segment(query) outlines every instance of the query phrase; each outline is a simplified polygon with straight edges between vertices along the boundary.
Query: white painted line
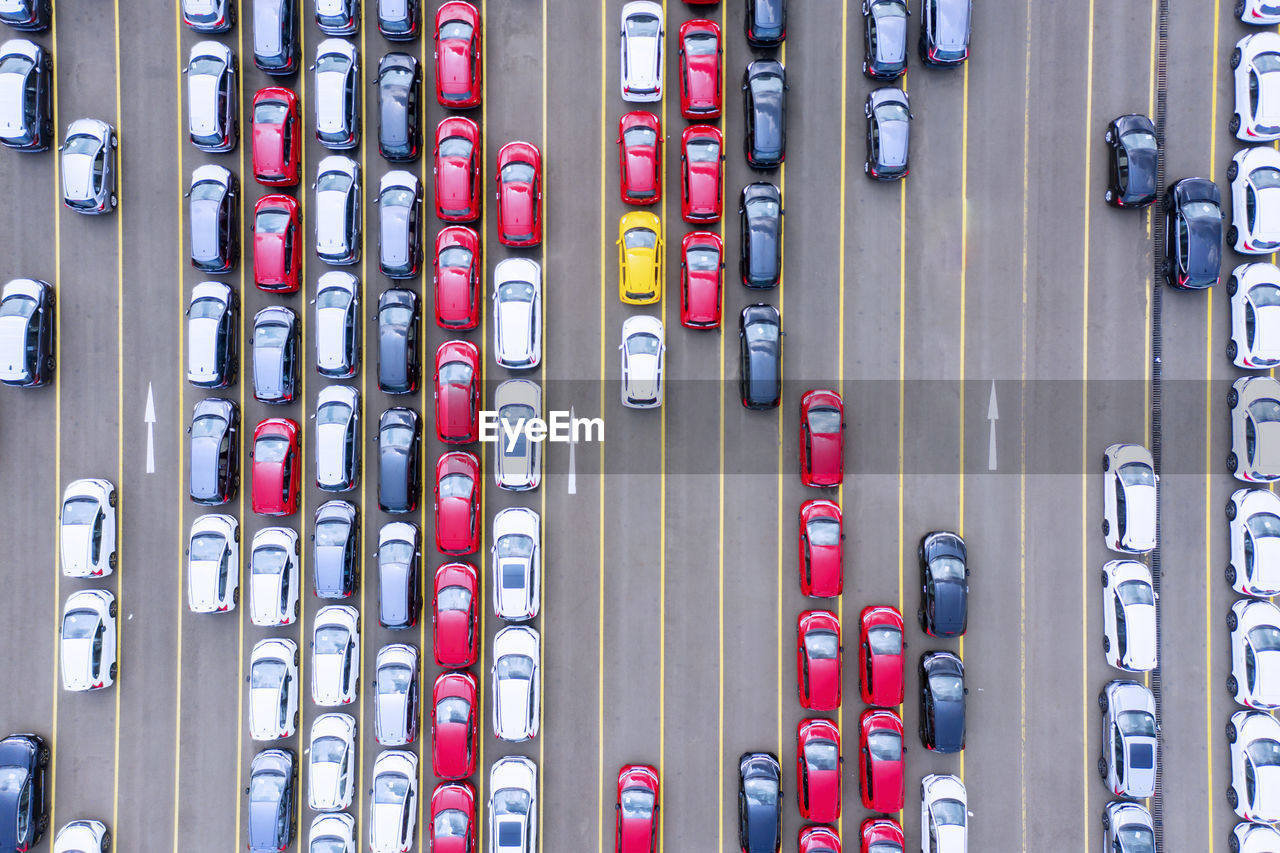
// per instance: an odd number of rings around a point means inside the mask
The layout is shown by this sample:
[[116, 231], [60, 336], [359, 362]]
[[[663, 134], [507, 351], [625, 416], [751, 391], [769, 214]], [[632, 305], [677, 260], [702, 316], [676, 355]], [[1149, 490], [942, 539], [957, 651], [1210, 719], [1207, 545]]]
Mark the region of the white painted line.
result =
[[989, 448], [988, 471], [997, 471], [996, 422], [999, 416], [998, 412], [995, 383], [992, 379], [990, 397], [987, 418], [989, 422]]
[[154, 426], [156, 419], [152, 386], [149, 381], [144, 420], [147, 430], [146, 473], [155, 473], [154, 442]]

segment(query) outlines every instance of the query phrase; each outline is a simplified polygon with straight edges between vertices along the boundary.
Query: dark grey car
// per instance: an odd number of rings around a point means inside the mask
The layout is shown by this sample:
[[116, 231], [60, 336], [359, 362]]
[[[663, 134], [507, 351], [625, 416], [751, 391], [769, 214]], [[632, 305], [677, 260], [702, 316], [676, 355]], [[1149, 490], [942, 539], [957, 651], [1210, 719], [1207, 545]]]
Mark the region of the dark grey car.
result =
[[971, 18], [971, 0], [921, 0], [921, 19], [919, 39], [919, 51], [923, 62], [927, 65], [938, 67], [956, 67], [968, 59]]
[[377, 0], [378, 30], [386, 39], [393, 41], [410, 41], [416, 36], [419, 25], [419, 0]]
[[379, 106], [379, 151], [385, 159], [395, 162], [412, 161], [418, 157], [420, 146], [420, 123], [421, 73], [417, 59], [406, 53], [390, 52], [380, 60], [378, 74]]
[[210, 164], [198, 167], [193, 173], [191, 190], [186, 194], [190, 201], [191, 261], [196, 268], [208, 273], [225, 273], [232, 269], [239, 255], [239, 229], [237, 180], [234, 174], [224, 167]]
[[745, 126], [744, 146], [748, 165], [758, 169], [778, 168], [785, 158], [786, 91], [785, 70], [781, 63], [772, 59], [761, 59], [749, 64], [744, 74]]
[[408, 513], [417, 509], [420, 489], [419, 462], [421, 440], [421, 422], [415, 410], [403, 407], [393, 407], [382, 413], [379, 424], [379, 478], [378, 497], [380, 509], [389, 513]]
[[781, 768], [776, 756], [770, 752], [743, 753], [739, 760], [738, 822], [739, 846], [744, 853], [776, 853], [780, 850], [782, 809]]
[[964, 666], [960, 658], [952, 652], [935, 650], [922, 654], [919, 667], [920, 698], [918, 732], [925, 749], [946, 753], [962, 752], [965, 745], [966, 713]]
[[188, 429], [190, 440], [189, 456], [190, 460], [189, 483], [191, 501], [203, 505], [218, 505], [227, 503], [235, 496], [239, 480], [239, 409], [234, 401], [221, 398], [205, 398], [194, 405], [191, 425]]
[[297, 787], [298, 771], [296, 755], [292, 749], [266, 749], [254, 756], [251, 764], [248, 787], [244, 790], [248, 797], [248, 849], [250, 853], [276, 853], [289, 847], [295, 835], [297, 816]]
[[51, 99], [53, 84], [51, 54], [34, 42], [24, 39], [11, 39], [0, 46], [0, 143], [13, 149], [31, 152], [41, 152], [49, 149], [53, 133]]
[[265, 73], [275, 75], [286, 75], [294, 73], [297, 69], [298, 39], [298, 19], [297, 0], [254, 0], [253, 38], [254, 42], [254, 61], [256, 66]]
[[379, 621], [382, 626], [389, 629], [407, 629], [416, 625], [422, 602], [419, 578], [421, 553], [420, 549], [421, 535], [416, 524], [405, 522], [394, 522], [383, 525], [379, 535], [378, 563], [379, 573]]
[[422, 259], [422, 196], [421, 185], [417, 177], [408, 171], [394, 170], [382, 176], [377, 202], [379, 206], [379, 266], [382, 273], [391, 279], [405, 279], [417, 277]]
[[908, 162], [911, 114], [907, 93], [895, 87], [885, 87], [871, 91], [865, 104], [867, 156], [864, 165], [864, 170], [868, 176], [878, 180], [894, 180], [904, 178], [909, 172]]
[[314, 553], [313, 570], [316, 596], [323, 599], [341, 599], [351, 597], [358, 588], [360, 570], [359, 547], [359, 517], [357, 508], [345, 500], [330, 500], [318, 507], [314, 517]]
[[741, 194], [739, 210], [741, 234], [740, 272], [743, 283], [749, 287], [763, 289], [775, 287], [779, 283], [781, 272], [782, 218], [781, 193], [777, 187], [768, 182], [755, 182], [744, 187]]
[[863, 0], [862, 11], [864, 18], [864, 50], [863, 73], [873, 79], [896, 79], [907, 70], [907, 20], [909, 13], [905, 0]]
[[421, 322], [418, 298], [412, 290], [392, 287], [380, 295], [376, 320], [378, 327], [378, 388], [388, 394], [408, 394], [417, 390], [419, 379], [419, 361], [418, 342]]
[[294, 401], [298, 380], [299, 350], [299, 325], [296, 314], [290, 309], [282, 306], [270, 306], [261, 310], [255, 316], [252, 340], [254, 396], [261, 403], [289, 403]]
[[740, 394], [745, 408], [758, 410], [776, 408], [781, 398], [781, 329], [779, 312], [772, 306], [765, 304], [753, 304], [743, 308], [740, 317]]

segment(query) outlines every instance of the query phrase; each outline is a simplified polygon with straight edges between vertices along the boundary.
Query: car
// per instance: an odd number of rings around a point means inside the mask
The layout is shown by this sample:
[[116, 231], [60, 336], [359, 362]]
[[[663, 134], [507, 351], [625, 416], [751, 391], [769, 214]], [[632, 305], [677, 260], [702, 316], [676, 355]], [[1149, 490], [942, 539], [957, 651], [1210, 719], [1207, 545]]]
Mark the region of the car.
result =
[[0, 7], [0, 21], [17, 31], [42, 31], [48, 28], [53, 14], [51, 0], [6, 0]]
[[374, 679], [371, 686], [374, 692], [375, 741], [382, 746], [402, 746], [413, 742], [416, 738], [418, 723], [419, 681], [419, 657], [417, 648], [411, 645], [398, 643], [383, 646], [377, 654]]
[[417, 277], [422, 259], [422, 189], [417, 177], [408, 171], [395, 170], [385, 174], [381, 179], [378, 199], [379, 207], [379, 269], [386, 277], [394, 279], [408, 279]]
[[864, 59], [862, 65], [863, 74], [874, 80], [893, 80], [903, 75], [907, 67], [907, 18], [910, 14], [905, 0], [863, 0], [862, 11], [864, 18]]
[[332, 38], [321, 41], [317, 47], [315, 64], [311, 67], [315, 71], [316, 139], [329, 150], [347, 150], [358, 146], [362, 121], [361, 108], [360, 60], [356, 47], [347, 39]]
[[[1270, 254], [1280, 247], [1280, 153], [1269, 146], [1242, 149], [1234, 155], [1227, 171], [1228, 180], [1231, 184], [1233, 225], [1227, 231], [1226, 240], [1240, 254]], [[1280, 53], [1276, 60], [1280, 68]]]
[[1143, 850], [1156, 851], [1156, 847], [1153, 822], [1150, 814], [1144, 806], [1136, 803], [1121, 801], [1113, 801], [1105, 804], [1102, 817], [1103, 833], [1103, 849], [1120, 853], [1138, 853]]
[[194, 503], [211, 506], [225, 504], [235, 496], [239, 481], [239, 409], [234, 401], [221, 398], [206, 398], [197, 401], [193, 408], [192, 420], [188, 432], [190, 436], [189, 459], [189, 496]]
[[541, 153], [537, 146], [526, 142], [517, 141], [504, 144], [497, 155], [497, 236], [502, 245], [517, 247], [535, 246], [541, 243], [542, 235], [541, 208], [542, 197], [541, 182]]
[[359, 322], [358, 318], [360, 283], [354, 275], [341, 271], [330, 271], [321, 275], [317, 283], [317, 295], [315, 301], [317, 371], [323, 376], [333, 379], [351, 378], [356, 374], [359, 364]]
[[393, 162], [408, 162], [418, 158], [421, 143], [420, 116], [421, 71], [416, 58], [409, 54], [400, 52], [390, 52], [379, 60], [377, 84], [379, 96], [379, 151], [383, 158]]
[[315, 415], [316, 483], [319, 488], [332, 492], [344, 492], [355, 488], [360, 466], [359, 434], [360, 404], [359, 392], [351, 386], [329, 385], [321, 389], [317, 399], [317, 407]]
[[619, 221], [617, 245], [619, 262], [619, 296], [624, 303], [634, 305], [653, 304], [661, 300], [663, 276], [662, 269], [663, 244], [662, 239], [662, 228], [659, 218], [649, 211], [633, 211], [623, 215]]
[[186, 195], [190, 200], [191, 263], [197, 269], [207, 273], [227, 273], [233, 268], [239, 256], [239, 222], [238, 182], [234, 172], [213, 163], [195, 168], [192, 174], [191, 188]]
[[494, 614], [506, 622], [525, 622], [537, 616], [540, 604], [541, 584], [541, 526], [539, 514], [532, 509], [521, 507], [509, 507], [498, 512], [493, 519], [493, 543], [491, 551], [491, 561], [494, 573]]
[[436, 853], [475, 853], [475, 835], [477, 831], [475, 824], [475, 791], [468, 782], [437, 785], [431, 797], [429, 827], [429, 849]]
[[371, 853], [398, 853], [412, 848], [418, 807], [417, 797], [418, 759], [416, 754], [409, 750], [383, 750], [374, 761], [372, 773], [372, 802], [369, 821], [369, 845]]
[[896, 608], [885, 605], [864, 607], [859, 617], [860, 669], [860, 691], [862, 701], [870, 706], [895, 707], [902, 704], [905, 684], [904, 623], [902, 616]]
[[1272, 0], [1237, 0], [1234, 9], [1236, 15], [1244, 23], [1264, 26], [1275, 24], [1280, 24], [1280, 6]]
[[531, 759], [513, 755], [500, 758], [494, 762], [490, 770], [489, 781], [490, 796], [488, 805], [489, 823], [487, 836], [490, 840], [490, 853], [533, 853], [537, 848], [537, 819], [538, 815], [537, 794], [537, 767]]
[[1231, 416], [1232, 449], [1227, 458], [1228, 472], [1244, 482], [1273, 482], [1280, 478], [1280, 382], [1268, 376], [1250, 376], [1237, 379], [1229, 390], [1227, 401]]
[[232, 612], [239, 603], [239, 525], [235, 517], [227, 514], [210, 513], [199, 516], [192, 521], [186, 550], [188, 583], [188, 607], [194, 613]]
[[267, 74], [278, 76], [292, 75], [297, 69], [298, 41], [298, 4], [292, 0], [253, 0], [253, 15], [254, 63], [257, 68]]
[[404, 522], [392, 522], [383, 525], [379, 533], [379, 542], [377, 555], [379, 575], [379, 622], [383, 627], [394, 630], [409, 629], [417, 624], [421, 601], [419, 580], [421, 553], [421, 534], [416, 524]]
[[635, 111], [624, 114], [620, 119], [617, 141], [621, 179], [620, 191], [623, 202], [635, 205], [648, 205], [659, 201], [661, 193], [661, 160], [663, 139], [658, 116], [646, 111]]
[[1157, 166], [1159, 146], [1154, 125], [1147, 116], [1139, 114], [1128, 114], [1116, 118], [1108, 126], [1104, 136], [1108, 149], [1108, 186], [1104, 199], [1107, 203], [1119, 208], [1142, 208], [1152, 203], [1157, 196]]
[[947, 774], [928, 774], [921, 779], [921, 850], [933, 853], [966, 853], [968, 832], [967, 790], [959, 777]]
[[781, 841], [782, 796], [780, 764], [776, 756], [769, 752], [746, 752], [739, 759], [738, 822], [739, 846], [744, 853], [779, 853]]
[[833, 828], [822, 826], [806, 826], [801, 828], [798, 838], [798, 853], [841, 853], [841, 844], [839, 836]]
[[450, 116], [441, 121], [436, 129], [434, 154], [435, 208], [437, 217], [446, 222], [471, 222], [480, 218], [482, 188], [480, 130], [475, 120], [460, 116]]
[[300, 569], [297, 557], [300, 553], [298, 534], [291, 529], [280, 527], [269, 527], [258, 530], [252, 538], [248, 569], [249, 573], [251, 622], [255, 625], [267, 627], [291, 625], [300, 615]]
[[1156, 547], [1157, 487], [1159, 477], [1155, 474], [1151, 453], [1142, 446], [1133, 444], [1112, 444], [1105, 450], [1103, 461], [1104, 483], [1104, 510], [1103, 531], [1108, 548], [1120, 552], [1137, 554], [1148, 553]]
[[[745, 125], [744, 146], [748, 165], [756, 169], [766, 170], [779, 167], [785, 159], [786, 137], [786, 83], [784, 66], [775, 59], [758, 59], [747, 65], [743, 80]], [[756, 0], [756, 2], [769, 2], [769, 0]]]
[[102, 821], [90, 819], [80, 819], [68, 822], [59, 830], [54, 840], [53, 853], [107, 853], [111, 848], [111, 834]]
[[802, 707], [811, 710], [830, 711], [838, 709], [841, 703], [842, 648], [840, 619], [835, 613], [825, 610], [805, 610], [797, 618], [796, 663], [798, 696]]
[[351, 597], [358, 587], [360, 574], [360, 560], [359, 547], [360, 533], [359, 514], [354, 504], [336, 498], [321, 504], [315, 511], [312, 537], [314, 544], [312, 569], [315, 595], [322, 599], [342, 599]]
[[901, 811], [904, 807], [905, 787], [905, 760], [904, 729], [902, 719], [893, 711], [868, 709], [861, 714], [859, 725], [859, 775], [863, 808], [876, 812], [891, 814]]
[[313, 811], [326, 812], [341, 811], [350, 807], [353, 797], [357, 769], [355, 740], [356, 720], [348, 714], [330, 712], [313, 719], [310, 736], [308, 786], [308, 805]]
[[[1236, 824], [1229, 839], [1229, 849], [1241, 853], [1266, 853], [1271, 850], [1280, 848], [1280, 830], [1274, 826], [1265, 824], [1249, 822], [1241, 822]], [[1135, 809], [1142, 807], [1134, 805]]]
[[1226, 286], [1231, 306], [1231, 334], [1226, 347], [1227, 356], [1238, 367], [1254, 369], [1270, 369], [1280, 364], [1280, 310], [1274, 310], [1280, 307], [1280, 269], [1268, 262], [1257, 262], [1238, 265], [1227, 280]]
[[800, 815], [803, 819], [833, 824], [840, 816], [842, 760], [839, 729], [830, 720], [813, 718], [801, 720], [797, 728], [796, 754], [797, 796]]
[[483, 61], [481, 17], [475, 6], [463, 0], [452, 0], [441, 5], [435, 16], [435, 61], [436, 97], [440, 106], [453, 109], [469, 109], [480, 105], [482, 94], [482, 79]]
[[65, 602], [61, 627], [59, 652], [63, 690], [86, 691], [108, 688], [114, 683], [117, 670], [117, 657], [116, 598], [111, 592], [101, 589], [84, 589], [72, 593]]
[[1132, 560], [1112, 560], [1105, 564], [1102, 571], [1103, 599], [1103, 648], [1109, 665], [1125, 671], [1144, 672], [1154, 670], [1157, 664], [1156, 618], [1156, 601], [1158, 597], [1153, 588], [1151, 571], [1142, 563]]
[[1242, 594], [1262, 598], [1280, 595], [1280, 496], [1266, 489], [1239, 489], [1232, 494], [1226, 510], [1228, 520], [1231, 558], [1225, 573], [1228, 582], [1234, 590]]
[[249, 772], [247, 820], [249, 853], [270, 853], [286, 849], [291, 845], [296, 830], [298, 771], [296, 755], [292, 749], [267, 749], [257, 753], [252, 760]]
[[1185, 178], [1169, 186], [1164, 195], [1165, 226], [1163, 270], [1170, 286], [1181, 289], [1205, 289], [1218, 283], [1221, 263], [1222, 226], [1221, 194], [1214, 183], [1202, 178]]
[[378, 498], [379, 508], [388, 513], [408, 513], [416, 510], [420, 488], [419, 461], [421, 438], [421, 423], [415, 410], [404, 407], [391, 407], [380, 416], [378, 438], [379, 460]]
[[419, 0], [377, 0], [377, 16], [379, 32], [390, 41], [410, 41], [416, 37], [419, 26]]
[[965, 62], [969, 55], [969, 43], [971, 31], [971, 0], [921, 0], [921, 20], [918, 45], [921, 60], [928, 67], [957, 67]]
[[97, 119], [77, 119], [69, 125], [61, 147], [61, 170], [64, 206], [76, 212], [90, 215], [105, 214], [114, 211], [118, 203], [116, 194], [118, 137], [113, 126]]
[[664, 33], [663, 8], [661, 4], [647, 0], [630, 0], [621, 9], [621, 92], [623, 100], [629, 102], [658, 102], [662, 97], [664, 58], [663, 51]]
[[1238, 41], [1230, 57], [1230, 66], [1233, 70], [1234, 90], [1234, 111], [1228, 125], [1229, 131], [1239, 139], [1251, 142], [1280, 140], [1280, 77], [1272, 76], [1274, 72], [1280, 70], [1280, 35], [1274, 32], [1256, 32], [1245, 36]]
[[0, 844], [9, 850], [31, 849], [39, 845], [47, 828], [50, 791], [50, 780], [47, 769], [51, 756], [51, 751], [44, 738], [36, 734], [11, 734], [0, 741]]
[[962, 752], [965, 745], [966, 711], [966, 696], [968, 691], [965, 686], [963, 663], [958, 655], [948, 651], [933, 650], [922, 654], [918, 671], [920, 688], [919, 733], [922, 744], [927, 749], [944, 753]]
[[692, 125], [682, 132], [681, 164], [682, 168], [681, 199], [681, 211], [683, 220], [693, 224], [718, 221], [722, 215], [723, 153], [723, 138], [718, 128], [708, 125]]
[[440, 456], [435, 466], [434, 523], [437, 550], [442, 554], [457, 555], [475, 553], [479, 546], [480, 528], [483, 520], [480, 512], [479, 461], [475, 455], [464, 451], [454, 451]]
[[351, 36], [357, 33], [359, 26], [360, 0], [315, 0], [315, 14], [317, 26], [322, 33], [332, 36]]
[[74, 481], [67, 486], [63, 494], [59, 523], [60, 556], [63, 576], [81, 578], [103, 577], [111, 574], [117, 565], [116, 531], [117, 527], [117, 495], [114, 487], [107, 479], [87, 478]]
[[248, 674], [244, 677], [248, 685], [248, 713], [250, 734], [254, 741], [270, 741], [293, 737], [299, 724], [299, 704], [297, 688], [299, 653], [293, 640], [281, 638], [259, 640], [252, 649]]
[[351, 815], [344, 813], [323, 813], [314, 816], [309, 833], [309, 853], [356, 853], [355, 824]]
[[651, 765], [624, 765], [619, 771], [616, 788], [615, 853], [656, 853], [659, 847], [660, 784], [657, 769]]
[[34, 279], [15, 279], [6, 283], [0, 293], [0, 381], [7, 385], [21, 387], [41, 387], [52, 381], [56, 364], [55, 347], [56, 325], [54, 308], [57, 299], [53, 289], [47, 282]]
[[871, 178], [884, 181], [901, 179], [909, 174], [909, 149], [911, 121], [913, 117], [906, 92], [896, 87], [884, 87], [871, 91], [863, 108], [866, 119], [866, 139], [867, 153], [863, 171]]
[[297, 316], [292, 310], [283, 306], [268, 306], [255, 314], [252, 335], [253, 390], [254, 398], [260, 402], [274, 404], [292, 403], [296, 397], [299, 381], [299, 350], [300, 326]]
[[183, 20], [194, 32], [217, 34], [229, 31], [236, 21], [237, 11], [237, 4], [231, 0], [182, 0], [182, 10]]
[[265, 292], [294, 293], [299, 290], [304, 238], [301, 234], [301, 209], [296, 199], [286, 194], [271, 194], [262, 197], [255, 203], [253, 226], [253, 275], [255, 287]]
[[800, 470], [802, 482], [807, 486], [822, 487], [838, 486], [843, 482], [844, 410], [842, 400], [838, 393], [826, 390], [810, 390], [803, 395], [800, 405]]
[[618, 346], [622, 354], [621, 377], [621, 400], [625, 407], [644, 409], [661, 407], [665, 389], [663, 382], [665, 344], [662, 323], [659, 318], [648, 315], [630, 316], [624, 321], [622, 331], [622, 343]]
[[950, 638], [964, 635], [967, 625], [968, 578], [970, 571], [967, 565], [967, 550], [963, 539], [958, 534], [947, 531], [934, 531], [922, 537], [918, 549], [921, 590], [921, 604], [917, 615], [922, 628], [928, 636]]
[[685, 328], [698, 329], [719, 328], [721, 316], [723, 256], [723, 244], [718, 234], [712, 232], [696, 231], [685, 235], [681, 243], [681, 275], [680, 298], [681, 323]]
[[1280, 721], [1265, 711], [1247, 710], [1232, 714], [1226, 730], [1231, 771], [1231, 779], [1226, 798], [1229, 805], [1242, 819], [1275, 825], [1280, 820], [1280, 811], [1275, 804], [1274, 790], [1280, 782]]
[[350, 704], [356, 700], [359, 682], [360, 656], [360, 627], [359, 612], [353, 607], [345, 605], [326, 605], [317, 612], [313, 623], [311, 700], [317, 705], [327, 707]]
[[500, 741], [519, 742], [533, 739], [538, 733], [541, 692], [540, 653], [540, 637], [537, 630], [523, 625], [510, 625], [499, 631], [493, 639], [493, 732]]
[[299, 183], [301, 155], [300, 108], [296, 94], [290, 89], [282, 87], [267, 87], [257, 91], [253, 100], [252, 129], [253, 143], [252, 161], [255, 179], [261, 184], [273, 186], [292, 186]]
[[1113, 795], [1143, 800], [1153, 795], [1156, 774], [1159, 725], [1155, 717], [1156, 709], [1153, 696], [1149, 688], [1139, 682], [1128, 680], [1112, 680], [1105, 684], [1097, 699], [1102, 713], [1101, 757], [1098, 762], [1098, 772]]
[[541, 309], [542, 269], [540, 263], [527, 258], [514, 257], [502, 259], [494, 269], [493, 315], [494, 319], [494, 356], [498, 365], [510, 369], [532, 369], [540, 363], [542, 346], [541, 337], [542, 315]]
[[317, 255], [325, 263], [338, 266], [355, 264], [359, 260], [361, 240], [361, 204], [360, 167], [353, 159], [340, 155], [330, 155], [319, 162], [315, 186], [316, 220], [315, 234]]
[[541, 480], [542, 443], [532, 440], [523, 428], [528, 422], [542, 416], [542, 394], [540, 386], [528, 380], [507, 380], [497, 387], [494, 398], [499, 434], [508, 437], [494, 443], [494, 468], [495, 486], [512, 491], [529, 491], [537, 488]]
[[744, 308], [740, 316], [740, 397], [745, 408], [756, 410], [776, 409], [781, 397], [781, 328], [779, 312], [773, 306], [756, 303]]
[[754, 182], [743, 188], [739, 207], [741, 240], [740, 273], [743, 284], [755, 289], [771, 289], [779, 284], [782, 272], [782, 255], [783, 213], [781, 194], [776, 186], [767, 182]]
[[26, 39], [10, 39], [0, 46], [0, 144], [20, 151], [41, 152], [49, 149], [53, 135], [52, 108], [53, 70], [51, 55], [36, 43]]
[[478, 348], [469, 341], [451, 340], [441, 344], [436, 353], [434, 379], [435, 426], [437, 439], [444, 443], [457, 444], [477, 441], [479, 434], [478, 419], [480, 395], [480, 369]]
[[455, 781], [468, 778], [475, 773], [478, 749], [478, 734], [477, 713], [478, 689], [474, 676], [466, 672], [446, 672], [437, 677], [433, 689], [433, 713], [431, 731], [433, 772], [438, 778]]
[[410, 394], [416, 392], [419, 382], [419, 344], [421, 320], [417, 295], [414, 291], [403, 288], [390, 288], [380, 293], [376, 317], [378, 341], [378, 388], [386, 394]]
[[464, 226], [453, 226], [440, 229], [435, 242], [433, 286], [436, 323], [439, 327], [452, 330], [468, 330], [479, 326], [480, 303], [480, 255], [479, 238], [475, 231]]
[[840, 506], [833, 501], [821, 499], [803, 501], [799, 514], [799, 552], [800, 582], [802, 594], [813, 597], [826, 598], [840, 595], [843, 588], [843, 516]]
[[473, 665], [478, 657], [479, 629], [479, 614], [478, 573], [475, 567], [465, 562], [454, 562], [441, 565], [434, 575], [432, 607], [433, 635], [433, 651], [436, 664], [443, 668], [461, 669]]
[[238, 139], [239, 89], [236, 81], [237, 71], [235, 57], [230, 48], [218, 41], [201, 41], [191, 47], [187, 66], [184, 72], [187, 76], [188, 114], [189, 135], [192, 143], [197, 149], [209, 153], [224, 153], [233, 150]]
[[1227, 680], [1227, 687], [1236, 703], [1248, 708], [1271, 710], [1280, 707], [1280, 608], [1269, 601], [1252, 599], [1237, 599], [1228, 611], [1227, 624], [1230, 632], [1231, 674]]
[[722, 59], [721, 30], [714, 21], [702, 19], [687, 20], [679, 27], [679, 75], [681, 116], [693, 120], [708, 120], [718, 118], [721, 113], [722, 95], [721, 91]]
[[287, 418], [269, 418], [260, 422], [254, 432], [252, 476], [252, 511], [257, 514], [273, 516], [287, 516], [296, 513], [302, 464], [300, 457], [300, 431], [297, 422]]

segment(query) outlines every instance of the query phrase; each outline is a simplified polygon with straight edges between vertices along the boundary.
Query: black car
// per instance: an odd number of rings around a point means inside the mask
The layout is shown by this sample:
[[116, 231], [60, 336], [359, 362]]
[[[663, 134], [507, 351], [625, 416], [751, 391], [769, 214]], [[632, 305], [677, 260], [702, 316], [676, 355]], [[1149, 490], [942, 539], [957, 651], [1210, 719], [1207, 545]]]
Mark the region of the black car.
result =
[[385, 159], [398, 162], [411, 161], [417, 158], [420, 150], [420, 120], [421, 72], [415, 57], [405, 53], [394, 52], [384, 55], [379, 64], [378, 80], [379, 102], [379, 151]]
[[740, 243], [740, 272], [743, 283], [749, 287], [761, 289], [773, 288], [779, 283], [781, 272], [782, 219], [781, 193], [777, 187], [768, 182], [756, 182], [748, 185], [742, 190], [739, 209], [741, 238]]
[[919, 39], [919, 50], [922, 61], [927, 65], [938, 67], [958, 66], [968, 58], [971, 21], [971, 0], [921, 0], [921, 21]]
[[380, 509], [389, 513], [412, 513], [417, 508], [420, 488], [419, 463], [421, 431], [421, 423], [416, 411], [403, 407], [393, 407], [383, 412], [379, 424], [379, 482], [378, 497]]
[[419, 0], [377, 0], [378, 30], [387, 39], [393, 41], [409, 41], [416, 37], [419, 25]]
[[417, 624], [422, 602], [420, 586], [420, 531], [414, 523], [394, 522], [384, 525], [380, 532], [378, 553], [379, 583], [379, 622], [383, 627], [394, 630], [410, 628]]
[[351, 597], [359, 586], [359, 515], [355, 506], [345, 500], [331, 500], [318, 507], [315, 513], [313, 570], [316, 597], [326, 599], [339, 599]]
[[920, 692], [919, 735], [925, 748], [944, 753], [955, 753], [963, 750], [965, 743], [965, 709], [967, 689], [964, 685], [964, 668], [960, 657], [948, 651], [929, 651], [922, 655], [919, 667]]
[[0, 21], [17, 31], [42, 31], [48, 28], [52, 17], [52, 0], [8, 0], [0, 14]]
[[910, 123], [913, 117], [906, 92], [894, 87], [885, 87], [871, 91], [865, 104], [867, 157], [863, 167], [867, 175], [878, 180], [894, 180], [904, 178], [909, 172]]
[[747, 40], [750, 46], [756, 48], [767, 48], [780, 46], [785, 39], [786, 21], [786, 0], [746, 0], [746, 8], [745, 27]]
[[1180, 180], [1167, 189], [1163, 201], [1165, 213], [1165, 252], [1164, 269], [1169, 285], [1181, 289], [1205, 289], [1218, 283], [1221, 268], [1223, 214], [1220, 193], [1215, 183], [1206, 179], [1195, 177]]
[[298, 41], [297, 0], [253, 0], [253, 15], [254, 63], [262, 72], [273, 75], [289, 75], [297, 70]]
[[13, 149], [31, 152], [41, 152], [49, 149], [53, 135], [51, 97], [53, 82], [51, 54], [34, 42], [24, 39], [13, 39], [3, 45], [4, 50], [0, 58], [0, 101], [0, 143]]
[[1157, 196], [1156, 178], [1158, 144], [1154, 125], [1150, 119], [1141, 114], [1129, 114], [1117, 118], [1108, 125], [1104, 138], [1109, 150], [1109, 180], [1105, 198], [1107, 203], [1117, 207], [1143, 207], [1153, 202]]
[[780, 763], [774, 754], [767, 752], [743, 753], [739, 760], [739, 844], [743, 853], [776, 853], [780, 850], [782, 798]]
[[295, 835], [297, 816], [297, 787], [298, 771], [296, 755], [292, 749], [266, 749], [254, 756], [250, 767], [249, 786], [244, 790], [248, 797], [248, 850], [252, 853], [276, 853], [289, 847]]
[[966, 548], [963, 540], [956, 532], [936, 531], [925, 535], [918, 546], [921, 589], [921, 605], [918, 615], [923, 630], [930, 636], [949, 638], [964, 635], [967, 625], [968, 570], [966, 559]]
[[749, 64], [744, 74], [745, 124], [744, 146], [748, 165], [758, 169], [777, 168], [785, 160], [786, 89], [784, 66], [776, 60], [762, 59]]
[[903, 74], [907, 67], [907, 19], [909, 12], [905, 0], [863, 0], [862, 12], [864, 16], [864, 50], [863, 73], [870, 78], [886, 80], [895, 79]]
[[194, 267], [207, 273], [224, 273], [231, 270], [239, 256], [239, 225], [237, 179], [234, 173], [221, 166], [211, 164], [198, 167], [193, 173], [191, 188], [186, 195], [190, 200], [191, 261]]
[[383, 175], [378, 199], [379, 211], [379, 268], [382, 273], [391, 279], [408, 279], [418, 276], [422, 258], [422, 198], [421, 185], [415, 176], [403, 170], [396, 170]]
[[240, 416], [238, 407], [234, 401], [221, 398], [206, 398], [197, 402], [193, 409], [192, 423], [188, 430], [190, 437], [190, 458], [189, 485], [190, 497], [193, 502], [204, 505], [218, 505], [227, 503], [234, 497], [239, 481], [239, 441], [237, 436]]
[[12, 734], [0, 741], [0, 851], [26, 851], [38, 845], [48, 827], [47, 768], [50, 758], [50, 749], [38, 734]]
[[33, 279], [16, 279], [6, 283], [0, 294], [0, 381], [7, 385], [22, 387], [40, 387], [52, 381], [56, 365], [54, 352], [56, 296], [51, 285], [44, 281]]
[[391, 288], [380, 295], [376, 319], [378, 331], [378, 384], [381, 391], [390, 394], [408, 394], [417, 390], [419, 378], [419, 352], [418, 341], [420, 326], [419, 302], [415, 293], [407, 289]]
[[776, 308], [766, 304], [753, 304], [743, 308], [740, 317], [740, 390], [742, 403], [746, 408], [759, 410], [777, 408], [781, 395], [781, 335], [780, 315]]
[[252, 340], [254, 397], [261, 403], [293, 403], [298, 383], [298, 359], [300, 327], [296, 315], [292, 310], [282, 306], [270, 306], [261, 310], [255, 315]]

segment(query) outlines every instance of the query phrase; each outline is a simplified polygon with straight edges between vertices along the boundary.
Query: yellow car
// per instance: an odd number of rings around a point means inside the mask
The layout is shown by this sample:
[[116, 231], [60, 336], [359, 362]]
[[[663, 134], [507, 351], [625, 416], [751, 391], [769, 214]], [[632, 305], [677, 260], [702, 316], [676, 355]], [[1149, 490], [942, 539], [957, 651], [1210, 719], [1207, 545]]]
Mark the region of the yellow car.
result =
[[661, 265], [662, 250], [661, 225], [658, 217], [649, 211], [633, 211], [622, 216], [619, 225], [619, 237], [617, 243], [619, 251], [619, 296], [624, 303], [637, 305], [657, 303], [661, 297], [662, 270]]

